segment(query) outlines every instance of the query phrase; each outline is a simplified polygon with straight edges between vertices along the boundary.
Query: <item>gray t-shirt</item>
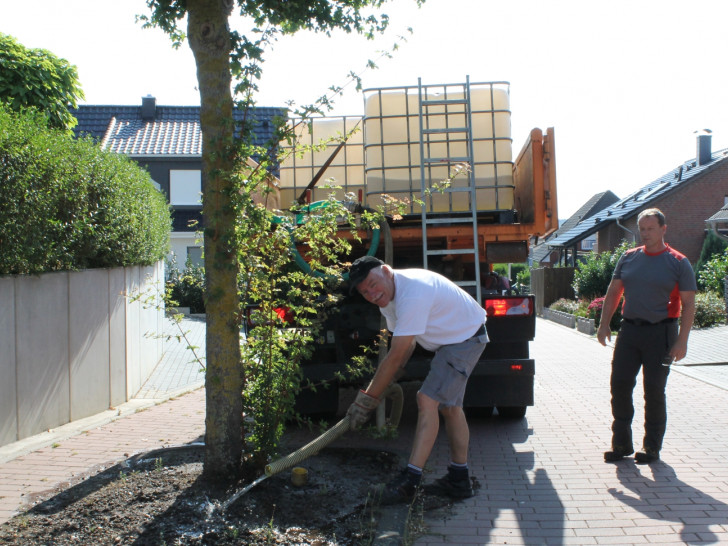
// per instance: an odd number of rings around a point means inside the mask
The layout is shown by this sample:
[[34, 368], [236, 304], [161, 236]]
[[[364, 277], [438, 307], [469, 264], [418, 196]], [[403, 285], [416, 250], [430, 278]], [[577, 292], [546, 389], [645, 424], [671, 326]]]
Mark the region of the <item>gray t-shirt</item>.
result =
[[689, 261], [685, 256], [668, 246], [661, 253], [651, 254], [646, 252], [643, 246], [626, 251], [621, 257], [614, 271], [613, 278], [622, 280], [624, 287], [624, 300], [622, 315], [627, 318], [644, 320], [655, 323], [667, 318], [676, 318], [680, 316], [681, 306], [679, 291], [697, 291], [695, 276]]

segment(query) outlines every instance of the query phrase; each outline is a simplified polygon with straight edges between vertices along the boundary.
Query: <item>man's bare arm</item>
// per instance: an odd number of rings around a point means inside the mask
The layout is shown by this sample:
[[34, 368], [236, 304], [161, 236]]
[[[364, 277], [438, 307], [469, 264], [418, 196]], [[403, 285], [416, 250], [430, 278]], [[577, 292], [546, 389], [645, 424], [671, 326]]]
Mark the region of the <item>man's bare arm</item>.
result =
[[682, 306], [682, 310], [678, 338], [670, 350], [670, 354], [677, 360], [683, 359], [687, 353], [687, 347], [688, 337], [694, 321], [695, 313], [695, 292], [691, 291], [681, 291], [680, 295]]
[[605, 346], [608, 338], [611, 342], [611, 333], [610, 322], [618, 306], [624, 290], [623, 282], [619, 279], [613, 279], [610, 283], [602, 306], [602, 310], [599, 328], [597, 334], [597, 338], [600, 343]]

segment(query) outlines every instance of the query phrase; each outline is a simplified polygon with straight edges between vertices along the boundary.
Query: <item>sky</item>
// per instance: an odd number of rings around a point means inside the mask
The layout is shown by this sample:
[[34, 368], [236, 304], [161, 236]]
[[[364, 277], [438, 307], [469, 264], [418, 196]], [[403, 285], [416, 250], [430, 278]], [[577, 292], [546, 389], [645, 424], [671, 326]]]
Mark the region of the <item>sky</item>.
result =
[[[728, 72], [726, 68], [728, 4], [723, 0], [603, 0], [429, 0], [418, 10], [414, 0], [390, 0], [381, 10], [390, 16], [390, 31], [373, 41], [341, 33], [329, 38], [308, 33], [282, 38], [267, 52], [257, 103], [261, 106], [283, 106], [290, 100], [307, 105], [326, 93], [330, 85], [345, 86], [349, 71], [361, 73], [363, 88], [394, 87], [443, 83], [498, 81], [510, 81], [511, 127], [514, 156], [520, 150], [532, 128], [554, 127], [559, 217], [566, 220], [594, 194], [610, 190], [622, 198], [696, 155], [696, 130], [711, 129], [713, 150], [728, 148]], [[142, 29], [134, 15], [148, 13], [145, 0], [0, 0], [0, 32], [11, 35], [26, 47], [47, 49], [77, 66], [86, 104], [141, 104], [141, 97], [151, 94], [163, 105], [199, 105], [193, 56], [186, 43], [176, 51], [160, 29]], [[363, 96], [348, 84], [344, 96], [338, 98], [332, 115], [363, 115]], [[235, 15], [230, 23], [242, 32], [248, 28], [247, 22]], [[380, 57], [396, 43], [400, 44], [392, 58]], [[377, 70], [365, 70], [368, 59], [377, 59]]]

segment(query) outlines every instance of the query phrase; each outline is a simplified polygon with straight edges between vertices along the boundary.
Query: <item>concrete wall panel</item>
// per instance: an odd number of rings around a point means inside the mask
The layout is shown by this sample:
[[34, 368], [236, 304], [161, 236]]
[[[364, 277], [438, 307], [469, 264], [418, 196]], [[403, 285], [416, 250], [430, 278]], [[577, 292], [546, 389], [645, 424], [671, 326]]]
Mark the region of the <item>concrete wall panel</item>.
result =
[[108, 270], [99, 269], [79, 272], [69, 277], [69, 340], [71, 411], [71, 421], [98, 413], [100, 408], [107, 409], [109, 405], [110, 392], [109, 375], [109, 310], [105, 303], [109, 301], [108, 288]]
[[0, 278], [0, 446], [17, 440], [17, 416], [15, 342], [15, 290], [14, 285], [15, 281], [13, 277]]
[[126, 320], [125, 281], [125, 271], [121, 268], [109, 269], [109, 298], [108, 302], [109, 314], [109, 322], [108, 326], [110, 335], [109, 344], [109, 375], [111, 385], [109, 407], [117, 406], [127, 401], [127, 387], [126, 366], [127, 358], [126, 341], [127, 337]]
[[[80, 418], [89, 416], [125, 402], [136, 394], [159, 362], [163, 350], [164, 311], [160, 301], [163, 291], [163, 267], [161, 263], [153, 267], [135, 267], [0, 278], [0, 445], [5, 445]], [[133, 295], [144, 295], [135, 302]]]
[[161, 265], [140, 267], [140, 277], [142, 289], [144, 294], [140, 301], [140, 332], [141, 348], [140, 360], [142, 383], [140, 388], [156, 367], [162, 355], [162, 339], [159, 333], [162, 319], [164, 314], [162, 297], [163, 291], [162, 281], [163, 269]]
[[16, 302], [23, 302], [16, 307], [16, 334], [18, 418], [18, 437], [24, 438], [68, 422], [70, 417], [68, 307], [68, 273], [62, 272], [16, 278]]
[[[126, 268], [125, 287], [125, 296], [127, 299], [126, 325], [127, 331], [136, 333], [141, 331], [141, 306], [138, 300], [134, 302], [130, 299], [139, 294], [141, 284], [140, 271], [139, 266]], [[134, 397], [141, 387], [143, 383], [141, 362], [142, 354], [142, 340], [138, 339], [138, 335], [128, 335], [126, 341], [127, 363], [127, 399]]]

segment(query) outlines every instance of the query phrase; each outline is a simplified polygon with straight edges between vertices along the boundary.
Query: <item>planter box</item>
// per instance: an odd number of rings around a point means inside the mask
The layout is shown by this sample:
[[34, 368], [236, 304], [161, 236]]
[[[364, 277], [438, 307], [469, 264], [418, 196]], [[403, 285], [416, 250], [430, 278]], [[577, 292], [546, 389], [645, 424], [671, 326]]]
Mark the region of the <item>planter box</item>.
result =
[[576, 327], [576, 316], [563, 312], [554, 310], [547, 308], [543, 308], [543, 316], [547, 319], [567, 327], [574, 328]]
[[594, 335], [596, 332], [595, 323], [594, 319], [590, 319], [581, 317], [577, 317], [577, 323], [576, 327], [579, 332], [589, 335]]

